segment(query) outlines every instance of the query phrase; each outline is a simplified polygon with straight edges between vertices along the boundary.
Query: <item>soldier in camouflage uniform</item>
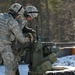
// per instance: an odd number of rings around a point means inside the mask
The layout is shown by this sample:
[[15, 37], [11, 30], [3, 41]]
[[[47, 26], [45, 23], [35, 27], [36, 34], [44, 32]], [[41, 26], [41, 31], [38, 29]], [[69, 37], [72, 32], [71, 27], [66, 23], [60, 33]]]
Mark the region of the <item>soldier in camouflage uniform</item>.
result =
[[[31, 28], [30, 28], [26, 26], [28, 25], [28, 21], [29, 21], [33, 19], [38, 16], [38, 11], [37, 8], [35, 6], [27, 6], [24, 13], [24, 16], [21, 16], [21, 14], [18, 19], [16, 19], [19, 22], [19, 25], [22, 30], [22, 32], [25, 34], [27, 33], [32, 33], [30, 35], [31, 36], [31, 43], [33, 41], [33, 37], [32, 34], [35, 34], [36, 31]], [[25, 54], [28, 55], [28, 54], [26, 54], [27, 53], [26, 50], [23, 50], [19, 47], [24, 46], [22, 45], [18, 41], [16, 41], [16, 38], [15, 41], [12, 42], [14, 43], [12, 46], [13, 47], [13, 51], [15, 56], [15, 64], [14, 65], [16, 65], [16, 69], [17, 69], [17, 75], [19, 75], [18, 64], [17, 63], [21, 60], [21, 56], [23, 56], [24, 55], [25, 56]], [[16, 46], [16, 47], [14, 47], [14, 44], [16, 44], [15, 46]], [[16, 47], [18, 47], [16, 48]], [[19, 49], [20, 49], [20, 50]], [[19, 51], [18, 50], [19, 50]], [[26, 57], [27, 57], [27, 56]]]
[[15, 73], [16, 69], [15, 71], [14, 60], [14, 55], [11, 48], [11, 44], [10, 35], [12, 34], [16, 35], [15, 36], [18, 40], [19, 41], [22, 43], [28, 42], [27, 41], [24, 36], [23, 37], [22, 31], [19, 26], [19, 24], [16, 19], [16, 17], [17, 19], [19, 15], [23, 15], [24, 11], [24, 9], [20, 4], [16, 3], [15, 3], [11, 5], [9, 9], [9, 13], [0, 13], [0, 50], [1, 56], [3, 60], [5, 67], [5, 75], [17, 75]]

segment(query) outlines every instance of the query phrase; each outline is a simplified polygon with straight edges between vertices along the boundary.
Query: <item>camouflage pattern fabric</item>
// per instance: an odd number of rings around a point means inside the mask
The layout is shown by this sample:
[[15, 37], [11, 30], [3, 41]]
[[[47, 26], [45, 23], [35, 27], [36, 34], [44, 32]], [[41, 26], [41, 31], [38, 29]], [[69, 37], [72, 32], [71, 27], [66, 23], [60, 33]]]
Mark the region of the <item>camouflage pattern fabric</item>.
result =
[[20, 43], [25, 43], [25, 39], [20, 28], [18, 23], [10, 14], [4, 13], [0, 13], [0, 50], [1, 56], [3, 60], [5, 67], [5, 75], [15, 75], [15, 70], [16, 72], [15, 68], [14, 63], [15, 65], [14, 59], [15, 61], [14, 56], [14, 55], [11, 48], [11, 42], [10, 38], [9, 38], [12, 33], [14, 34], [18, 41], [22, 42]]
[[[0, 54], [1, 52], [2, 57], [5, 67], [5, 75], [15, 75], [13, 74], [15, 70], [14, 61], [14, 56], [10, 45], [6, 45], [5, 47], [4, 45], [2, 49], [0, 49]], [[0, 48], [1, 48], [1, 47], [0, 46]]]
[[28, 21], [25, 19], [26, 18], [20, 15], [19, 18], [15, 19], [18, 21], [19, 25], [20, 28], [23, 29], [23, 27], [28, 25]]

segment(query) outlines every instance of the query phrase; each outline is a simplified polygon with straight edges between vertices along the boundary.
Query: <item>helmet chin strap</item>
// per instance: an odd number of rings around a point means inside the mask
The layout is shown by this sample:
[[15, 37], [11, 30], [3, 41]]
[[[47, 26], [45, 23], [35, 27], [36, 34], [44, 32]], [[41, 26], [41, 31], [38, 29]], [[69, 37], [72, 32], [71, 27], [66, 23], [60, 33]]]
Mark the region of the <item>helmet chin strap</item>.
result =
[[33, 11], [31, 12], [26, 12], [29, 13], [40, 13], [37, 11]]
[[22, 5], [20, 8], [16, 13], [18, 14], [22, 8]]

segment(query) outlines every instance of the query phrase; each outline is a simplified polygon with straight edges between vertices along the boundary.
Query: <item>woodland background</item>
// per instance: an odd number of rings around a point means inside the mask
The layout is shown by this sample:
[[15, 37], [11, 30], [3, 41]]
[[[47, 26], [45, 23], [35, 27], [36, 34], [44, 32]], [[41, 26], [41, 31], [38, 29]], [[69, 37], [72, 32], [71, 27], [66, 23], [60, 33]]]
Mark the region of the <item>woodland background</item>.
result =
[[38, 34], [39, 38], [43, 41], [58, 42], [75, 42], [75, 0], [0, 0], [0, 12], [8, 12], [8, 10], [11, 4], [15, 3], [15, 2], [19, 3], [23, 5], [23, 7], [26, 7], [28, 5], [33, 5], [37, 7], [39, 11], [39, 15], [38, 18], [34, 19], [33, 21], [29, 22], [29, 25], [28, 26], [36, 30], [36, 26], [38, 26]]

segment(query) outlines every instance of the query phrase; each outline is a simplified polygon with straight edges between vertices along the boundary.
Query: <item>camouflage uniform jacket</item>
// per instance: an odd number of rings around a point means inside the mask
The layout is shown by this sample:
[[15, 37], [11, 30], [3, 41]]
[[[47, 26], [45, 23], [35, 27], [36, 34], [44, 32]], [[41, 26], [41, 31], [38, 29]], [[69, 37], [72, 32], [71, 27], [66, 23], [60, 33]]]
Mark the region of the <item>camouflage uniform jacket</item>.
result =
[[19, 41], [22, 43], [25, 43], [25, 39], [19, 26], [19, 23], [13, 18], [11, 14], [5, 13], [0, 13], [0, 42], [2, 42], [6, 44], [12, 43], [11, 42], [10, 38], [9, 38], [12, 33], [13, 33], [18, 40]]

